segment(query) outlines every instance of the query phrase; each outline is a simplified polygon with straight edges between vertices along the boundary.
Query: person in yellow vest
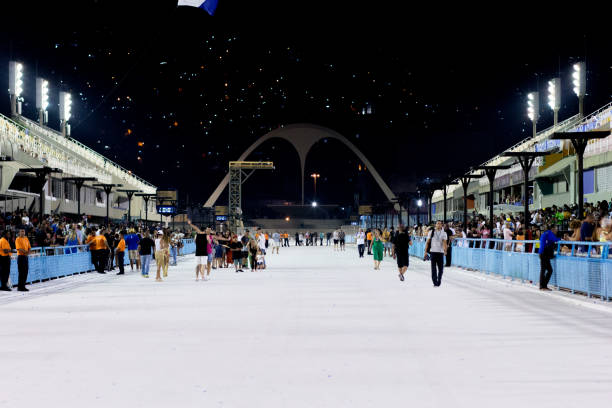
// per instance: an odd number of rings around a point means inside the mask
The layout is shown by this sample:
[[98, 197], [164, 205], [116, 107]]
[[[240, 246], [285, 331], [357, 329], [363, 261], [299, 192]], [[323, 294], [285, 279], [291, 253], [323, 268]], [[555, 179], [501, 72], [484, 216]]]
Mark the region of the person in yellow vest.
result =
[[371, 252], [372, 244], [372, 234], [371, 230], [367, 230], [366, 235], [366, 246], [368, 251], [367, 253], [368, 255], [372, 255], [372, 250]]
[[15, 239], [15, 244], [18, 255], [17, 260], [18, 269], [19, 273], [18, 280], [18, 291], [22, 291], [26, 292], [29, 291], [26, 287], [26, 283], [29, 270], [29, 262], [28, 262], [31, 249], [31, 245], [29, 239], [25, 235], [25, 231], [22, 227], [19, 231], [19, 236]]
[[124, 260], [125, 250], [126, 246], [124, 236], [124, 231], [120, 232], [120, 238], [115, 249], [115, 251], [117, 258], [117, 264], [119, 267], [119, 271], [116, 275], [123, 275], [124, 273]]
[[0, 291], [11, 291], [8, 285], [8, 282], [10, 274], [10, 269], [11, 259], [10, 254], [12, 249], [7, 238], [8, 230], [4, 230], [2, 233], [2, 238], [0, 238]]

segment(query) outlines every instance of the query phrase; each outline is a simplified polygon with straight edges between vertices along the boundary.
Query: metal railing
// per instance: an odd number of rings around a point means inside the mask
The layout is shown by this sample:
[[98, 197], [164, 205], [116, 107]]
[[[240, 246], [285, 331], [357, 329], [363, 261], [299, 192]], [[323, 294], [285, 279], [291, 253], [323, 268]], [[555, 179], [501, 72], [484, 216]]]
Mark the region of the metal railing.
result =
[[[489, 274], [496, 274], [506, 278], [515, 279], [535, 285], [539, 285], [540, 275], [539, 241], [531, 240], [468, 239], [459, 238], [452, 241], [452, 264], [470, 270], [479, 271]], [[610, 252], [611, 242], [591, 242], [559, 241], [556, 245], [556, 256], [551, 262], [554, 271], [550, 283], [553, 286], [576, 293], [582, 293], [590, 297], [595, 296], [608, 300], [612, 297], [612, 258]], [[415, 248], [415, 256], [424, 256], [424, 248], [425, 238], [419, 236], [418, 240], [421, 245]]]
[[[28, 257], [28, 274], [27, 283], [38, 282], [93, 271], [94, 267], [91, 261], [91, 256], [88, 245], [37, 247], [31, 249], [31, 253]], [[18, 281], [17, 253], [11, 254], [11, 268], [10, 277], [11, 281], [15, 286]], [[183, 239], [183, 247], [180, 252], [181, 255], [187, 255], [195, 252], [195, 244], [193, 239]], [[124, 264], [129, 266], [129, 258], [126, 253], [124, 260]]]

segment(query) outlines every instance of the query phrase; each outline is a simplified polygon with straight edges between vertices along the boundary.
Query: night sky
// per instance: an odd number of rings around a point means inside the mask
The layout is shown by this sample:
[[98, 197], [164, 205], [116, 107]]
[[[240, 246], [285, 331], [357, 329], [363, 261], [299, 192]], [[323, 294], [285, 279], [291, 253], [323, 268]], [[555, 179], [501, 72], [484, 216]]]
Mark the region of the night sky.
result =
[[[447, 9], [443, 16], [435, 9], [409, 14], [394, 2], [380, 2], [375, 10], [356, 3], [338, 3], [337, 9], [314, 9], [312, 2], [240, 2], [221, 0], [215, 16], [189, 6], [176, 8], [176, 1], [122, 2], [84, 0], [76, 2], [54, 2], [37, 9], [28, 3], [6, 11], [6, 15], [23, 16], [16, 22], [5, 21], [2, 27], [0, 72], [8, 79], [8, 59], [16, 59], [25, 63], [24, 115], [35, 119], [35, 73], [50, 80], [49, 126], [58, 129], [58, 90], [65, 90], [73, 93], [72, 136], [160, 187], [176, 187], [193, 201], [204, 201], [224, 176], [229, 160], [234, 160], [257, 138], [282, 125], [307, 122], [330, 127], [352, 140], [368, 157], [397, 194], [408, 189], [409, 183], [429, 176], [457, 175], [530, 135], [531, 124], [526, 115], [526, 93], [540, 90], [541, 117], [538, 128], [552, 125], [552, 112], [546, 105], [546, 82], [560, 73], [563, 89], [560, 121], [577, 112], [577, 100], [571, 89], [571, 63], [586, 59], [588, 72], [585, 111], [589, 113], [612, 100], [612, 57], [607, 36], [602, 31], [564, 28], [555, 37], [540, 29], [535, 39], [519, 17], [481, 19]], [[351, 204], [359, 182], [365, 183], [369, 202], [384, 198], [369, 176], [359, 176], [357, 157], [336, 141], [322, 141], [312, 149], [307, 161], [307, 175], [314, 171], [323, 175], [316, 186], [320, 203]], [[284, 141], [272, 141], [262, 146], [250, 159], [275, 161], [276, 171], [256, 173], [245, 185], [245, 194], [253, 202], [299, 199], [299, 165], [297, 153]], [[306, 199], [312, 198], [312, 180], [307, 181]], [[10, 106], [7, 98], [0, 111], [7, 115]], [[225, 193], [218, 204], [227, 201]]]

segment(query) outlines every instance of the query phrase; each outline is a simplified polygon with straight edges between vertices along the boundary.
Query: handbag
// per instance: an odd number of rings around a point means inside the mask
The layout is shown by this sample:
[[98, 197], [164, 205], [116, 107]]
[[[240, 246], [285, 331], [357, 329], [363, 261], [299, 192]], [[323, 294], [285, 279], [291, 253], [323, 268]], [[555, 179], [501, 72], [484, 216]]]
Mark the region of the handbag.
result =
[[430, 236], [426, 242], [425, 249], [425, 253], [428, 254], [431, 252], [431, 242], [434, 236], [435, 232], [435, 230], [432, 230], [431, 237]]

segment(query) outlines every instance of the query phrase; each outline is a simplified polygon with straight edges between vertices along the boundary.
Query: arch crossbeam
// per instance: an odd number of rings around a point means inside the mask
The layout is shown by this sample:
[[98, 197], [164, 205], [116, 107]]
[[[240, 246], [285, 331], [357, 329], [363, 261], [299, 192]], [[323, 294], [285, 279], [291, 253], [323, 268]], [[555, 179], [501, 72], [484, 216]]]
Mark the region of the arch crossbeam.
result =
[[[326, 138], [338, 140], [351, 150], [364, 164], [383, 192], [388, 200], [394, 200], [396, 196], [384, 181], [372, 164], [358, 148], [345, 137], [330, 129], [323, 127], [310, 124], [296, 124], [276, 129], [263, 136], [253, 143], [238, 159], [238, 161], [243, 161], [258, 147], [263, 143], [273, 138], [280, 138], [288, 141], [296, 150], [300, 159], [302, 204], [304, 204], [304, 188], [305, 164], [307, 156], [313, 145], [322, 139]], [[229, 182], [229, 174], [227, 174], [205, 203], [205, 207], [212, 207], [215, 203]]]

